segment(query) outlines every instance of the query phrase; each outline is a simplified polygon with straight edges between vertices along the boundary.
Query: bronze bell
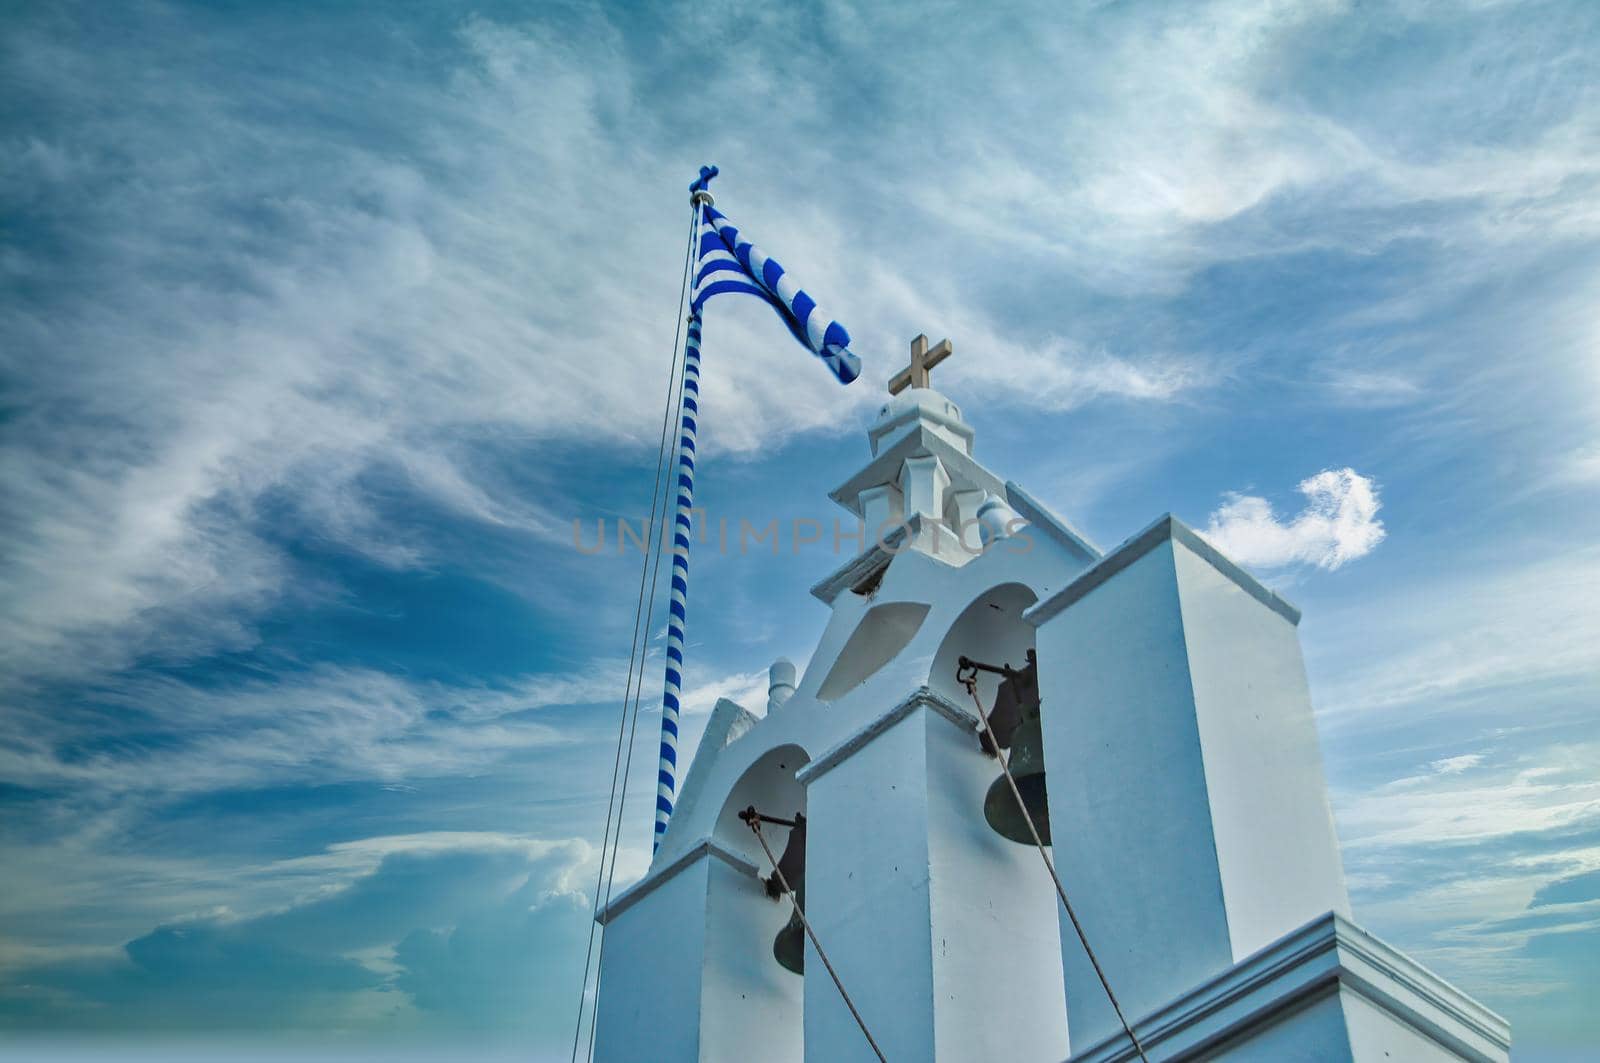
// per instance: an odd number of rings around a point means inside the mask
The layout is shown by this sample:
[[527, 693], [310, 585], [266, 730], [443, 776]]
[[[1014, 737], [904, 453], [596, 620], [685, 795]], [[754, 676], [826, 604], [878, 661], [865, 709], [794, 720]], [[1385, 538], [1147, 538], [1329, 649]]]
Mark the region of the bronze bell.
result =
[[[1008, 766], [1028, 816], [1032, 821], [1043, 844], [1051, 844], [1045, 769], [1042, 748], [1042, 727], [1037, 713], [1017, 726], [1011, 737], [1011, 749]], [[1028, 829], [1027, 821], [1003, 773], [989, 788], [985, 797], [984, 812], [987, 822], [1000, 835], [1016, 842], [1032, 844], [1033, 838]]]
[[1029, 714], [1037, 718], [1038, 700], [1035, 669], [1030, 655], [1030, 665], [1019, 671], [1004, 665], [1003, 678], [998, 688], [994, 704], [988, 715], [989, 730], [982, 734], [985, 751], [993, 755], [997, 752], [993, 747], [996, 743], [999, 748], [1011, 748], [1016, 730]]
[[[806, 827], [804, 814], [796, 813], [785, 849], [777, 864], [794, 895], [795, 903], [803, 910], [805, 902], [805, 849]], [[793, 909], [789, 920], [776, 936], [773, 943], [773, 954], [779, 964], [793, 973], [803, 974], [805, 933], [798, 911]], [[766, 879], [767, 893], [774, 898], [782, 896], [783, 890], [777, 871]]]
[[984, 664], [961, 656], [957, 678], [969, 682], [979, 670], [1002, 675], [992, 710], [988, 714], [989, 728], [980, 735], [984, 750], [994, 756], [998, 748], [1011, 750], [1007, 764], [1023, 802], [1020, 809], [1003, 773], [990, 787], [984, 800], [985, 819], [996, 832], [1013, 841], [1031, 845], [1033, 840], [1026, 821], [1031, 818], [1043, 844], [1051, 844], [1043, 754], [1036, 652], [1030, 649], [1024, 669]]
[[773, 944], [773, 954], [780, 966], [794, 973], [804, 975], [804, 956], [805, 934], [798, 912], [792, 910], [790, 919], [775, 937]]

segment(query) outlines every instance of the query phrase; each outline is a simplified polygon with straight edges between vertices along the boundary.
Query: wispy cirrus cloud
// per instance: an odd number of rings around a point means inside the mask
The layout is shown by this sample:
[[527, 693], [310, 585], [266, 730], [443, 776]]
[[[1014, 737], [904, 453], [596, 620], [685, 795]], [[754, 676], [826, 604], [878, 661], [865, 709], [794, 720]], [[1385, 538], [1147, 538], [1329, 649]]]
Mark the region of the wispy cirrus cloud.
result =
[[[111, 669], [149, 650], [248, 645], [251, 618], [295, 581], [282, 553], [253, 523], [268, 501], [286, 501], [320, 534], [394, 567], [428, 565], [435, 548], [380, 511], [372, 479], [468, 519], [560, 539], [549, 503], [571, 487], [547, 477], [539, 503], [515, 489], [488, 444], [523, 439], [522, 468], [538, 468], [530, 448], [581, 439], [625, 447], [649, 443], [655, 423], [680, 236], [669, 202], [704, 154], [728, 153], [741, 219], [857, 331], [878, 380], [890, 375], [909, 333], [942, 327], [971, 355], [945, 371], [974, 395], [1054, 412], [1102, 399], [1166, 405], [1228, 382], [1241, 355], [1197, 349], [1179, 324], [1150, 336], [1136, 295], [1172, 296], [1209, 268], [1318, 246], [1368, 254], [1399, 230], [1383, 212], [1419, 203], [1451, 212], [1428, 222], [1434, 240], [1448, 227], [1452, 277], [1505, 259], [1491, 244], [1580, 232], [1595, 129], [1576, 102], [1516, 79], [1503, 105], [1425, 97], [1445, 117], [1476, 106], [1487, 123], [1528, 95], [1539, 99], [1536, 129], [1514, 142], [1408, 141], [1380, 120], [1406, 107], [1407, 90], [1469, 67], [1489, 47], [1542, 48], [1527, 25], [1428, 55], [1392, 92], [1364, 85], [1367, 107], [1284, 89], [1285, 59], [1348, 14], [1342, 4], [1286, 5], [1228, 0], [1184, 17], [1157, 11], [1034, 12], [1024, 36], [1008, 15], [944, 36], [888, 10], [830, 7], [827, 50], [800, 29], [807, 13], [719, 13], [717, 29], [786, 43], [704, 65], [696, 86], [672, 80], [661, 56], [705, 54], [713, 37], [703, 16], [668, 19], [660, 50], [630, 48], [627, 21], [590, 8], [568, 21], [461, 19], [441, 28], [422, 68], [404, 66], [404, 30], [351, 39], [337, 20], [298, 28], [294, 55], [338, 46], [342, 63], [308, 74], [280, 55], [257, 63], [253, 31], [179, 7], [133, 7], [110, 48], [74, 19], [18, 21], [4, 43], [15, 88], [54, 123], [20, 133], [3, 189], [26, 237], [9, 247], [4, 267], [31, 297], [0, 316], [20, 401], [0, 479], [18, 505], [8, 574], [28, 612], [0, 611], [11, 670], [96, 661]], [[858, 417], [875, 400], [861, 387], [842, 394], [795, 351], [754, 304], [722, 308], [709, 334], [724, 351], [706, 382], [708, 449], [743, 453]], [[832, 57], [882, 109], [838, 141], [807, 135], [859, 112], [852, 101], [800, 76], [811, 62]], [[1356, 367], [1340, 378], [1356, 404], [1408, 395], [1403, 378]], [[1004, 45], [1016, 61], [977, 77], [956, 55]], [[692, 99], [719, 100], [717, 130], [685, 127]], [[903, 66], [864, 61], [886, 33], [903, 38]], [[781, 160], [752, 150], [749, 128], [789, 147]], [[1110, 314], [1093, 302], [1108, 286], [1131, 304]], [[1439, 32], [1429, 11], [1403, 12], [1422, 32]], [[198, 21], [210, 47], [180, 51]], [[939, 113], [937, 137], [904, 119]], [[1051, 69], [1053, 90], [1040, 93], [1031, 69]], [[931, 86], [919, 70], [963, 71]]]
[[1592, 743], [1551, 742], [1538, 728], [1498, 737], [1493, 752], [1440, 758], [1425, 771], [1361, 792], [1335, 789], [1334, 800], [1353, 903], [1363, 919], [1401, 937], [1421, 962], [1448, 969], [1462, 982], [1503, 1002], [1500, 1006], [1532, 1020], [1531, 1048], [1536, 1050], [1554, 1037], [1593, 1037], [1593, 1024], [1575, 1005], [1594, 966], [1586, 958], [1600, 934], [1600, 921], [1588, 898], [1593, 892], [1591, 869], [1600, 864], [1600, 784], [1586, 768], [1595, 751]]
[[[123, 800], [130, 794], [171, 795], [274, 784], [326, 784], [350, 780], [395, 783], [481, 771], [527, 750], [564, 744], [572, 739], [540, 717], [539, 709], [621, 702], [626, 670], [622, 661], [597, 661], [571, 673], [529, 674], [507, 684], [472, 686], [417, 679], [369, 668], [326, 665], [272, 678], [201, 686], [170, 677], [145, 676], [100, 686], [88, 694], [93, 709], [64, 712], [52, 705], [16, 706], [0, 727], [0, 776], [14, 784], [43, 789], [73, 787], [83, 796]], [[752, 676], [710, 680], [694, 691], [692, 705], [708, 707], [723, 692], [749, 689]]]
[[1596, 919], [1581, 903], [1541, 905], [1540, 897], [1575, 897], [1587, 872], [1600, 864], [1600, 777], [1594, 772], [1593, 692], [1600, 681], [1600, 657], [1586, 631], [1597, 571], [1593, 549], [1533, 561], [1483, 544], [1475, 570], [1370, 591], [1345, 608], [1325, 611], [1314, 621], [1325, 629], [1309, 660], [1332, 786], [1332, 797], [1354, 906], [1360, 918], [1406, 944], [1417, 957], [1484, 995], [1519, 1023], [1519, 1040], [1535, 1058], [1542, 1049], [1591, 1043], [1597, 1031], [1578, 988], [1592, 980]]
[[1398, 712], [1436, 713], [1469, 696], [1485, 697], [1512, 690], [1582, 689], [1600, 679], [1600, 651], [1588, 626], [1600, 587], [1600, 553], [1591, 548], [1533, 561], [1495, 556], [1465, 578], [1438, 578], [1400, 590], [1370, 594], [1359, 602], [1363, 623], [1346, 625], [1349, 607], [1324, 618], [1344, 638], [1322, 644], [1318, 664], [1330, 666], [1319, 685], [1319, 711], [1326, 726], [1337, 729], [1361, 727], [1374, 714]]

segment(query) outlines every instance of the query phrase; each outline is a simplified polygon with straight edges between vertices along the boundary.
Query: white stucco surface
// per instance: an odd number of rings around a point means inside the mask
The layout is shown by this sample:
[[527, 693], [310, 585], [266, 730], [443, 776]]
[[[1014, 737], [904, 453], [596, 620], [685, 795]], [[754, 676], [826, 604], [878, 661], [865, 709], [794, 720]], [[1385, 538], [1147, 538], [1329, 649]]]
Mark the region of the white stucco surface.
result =
[[601, 968], [602, 993], [598, 1002], [594, 1059], [600, 1063], [622, 1063], [639, 1059], [639, 1045], [658, 1045], [661, 1059], [682, 1060], [713, 1059], [701, 1053], [702, 977], [705, 961], [707, 900], [710, 894], [710, 870], [717, 857], [703, 852], [636, 903], [607, 920]]
[[[1016, 484], [1004, 482], [973, 458], [973, 436], [953, 402], [926, 388], [891, 399], [870, 433], [872, 459], [831, 496], [852, 514], [908, 521], [821, 579], [812, 592], [832, 613], [816, 648], [796, 677], [779, 661], [765, 715], [720, 701], [682, 781], [670, 826], [647, 874], [606, 908], [596, 1059], [842, 1061], [874, 1058], [809, 941], [802, 978], [775, 963], [771, 942], [791, 912], [762, 889], [771, 864], [736, 813], [750, 804], [772, 816], [807, 816], [806, 912], [845, 986], [890, 1060], [1114, 1060], [1131, 1052], [1034, 848], [1003, 839], [986, 825], [982, 800], [999, 767], [979, 749], [971, 700], [954, 675], [959, 656], [1019, 667], [1037, 646], [1054, 859], [1098, 956], [1130, 1019], [1151, 1023], [1152, 1060], [1208, 1050], [1230, 1059], [1456, 1058], [1503, 1060], [1504, 1022], [1351, 927], [1296, 632], [1297, 610], [1168, 518], [1105, 555]], [[981, 552], [940, 524], [974, 519], [997, 514]], [[999, 678], [982, 674], [978, 697], [992, 706]], [[787, 828], [769, 827], [770, 843], [781, 855]]]
[[[1028, 614], [1037, 621], [1052, 818], [1090, 828], [1057, 839], [1056, 848], [1085, 930], [1127, 1014], [1139, 1014], [1325, 911], [1349, 912], [1292, 609], [1169, 517], [1119, 547], [1062, 594]], [[1094, 1040], [1117, 1028], [1102, 988], [1076, 941], [1067, 941], [1065, 961], [1076, 1038]]]
[[[814, 926], [841, 977], [887, 1056], [902, 1059], [934, 1059], [933, 990], [929, 912], [929, 842], [923, 825], [927, 818], [925, 710], [916, 710], [808, 785], [813, 816], [808, 851], [808, 899]], [[874, 1058], [819, 961], [807, 955], [805, 1036], [807, 1060], [870, 1060]]]
[[[624, 1045], [649, 1044], [652, 1059], [726, 1059], [761, 1026], [764, 1059], [869, 1059], [867, 1046], [810, 946], [803, 980], [773, 962], [770, 942], [789, 910], [765, 897], [756, 878], [715, 857], [683, 858], [708, 845], [771, 871], [758, 845], [735, 814], [748, 804], [784, 818], [803, 808], [808, 819], [807, 908], [826, 948], [879, 1040], [894, 1059], [968, 1059], [1010, 1054], [1059, 1059], [1066, 1053], [1066, 1023], [1053, 892], [1035, 853], [989, 832], [982, 814], [983, 794], [999, 770], [979, 749], [966, 693], [955, 682], [955, 659], [963, 653], [1021, 664], [1033, 634], [1020, 611], [1064, 586], [1099, 554], [1079, 536], [976, 463], [958, 408], [932, 391], [891, 403], [874, 433], [875, 457], [837, 499], [856, 514], [890, 497], [921, 512], [925, 521], [872, 571], [882, 576], [865, 591], [850, 590], [850, 563], [841, 569], [847, 582], [829, 596], [832, 618], [791, 694], [762, 719], [729, 702], [720, 703], [681, 788], [672, 824], [646, 878], [614, 905], [602, 975], [600, 1059], [628, 1059]], [[962, 548], [953, 532], [927, 524], [935, 515], [974, 516], [982, 500], [1001, 494], [1023, 530], [980, 554]], [[675, 982], [658, 1006], [619, 1001], [646, 993], [664, 976]], [[774, 850], [781, 853], [784, 830], [770, 828]], [[985, 676], [981, 696], [992, 701], [995, 680]], [[915, 700], [925, 687], [936, 708]]]
[[933, 1010], [936, 1058], [950, 1060], [1007, 1059], [1058, 1060], [1068, 1055], [1068, 1031], [1054, 890], [1035, 850], [1000, 837], [973, 811], [999, 773], [994, 760], [972, 756], [973, 734], [931, 717], [927, 725], [925, 753], [929, 775], [942, 783], [929, 788], [928, 804], [930, 925], [934, 975]]
[[[1233, 959], [1213, 834], [1171, 544], [1163, 541], [1038, 629], [1040, 694], [1055, 857], [1083, 928], [1127, 1014], [1140, 1014], [1229, 965]], [[1098, 978], [1070, 925], [1062, 918], [1063, 961], [1074, 1049], [1119, 1028]]]
[[1240, 585], [1181, 539], [1173, 543], [1187, 656], [1206, 777], [1206, 791], [1234, 959], [1243, 958], [1320, 913], [1332, 910], [1348, 916], [1349, 907], [1304, 666], [1294, 623], [1250, 596]]

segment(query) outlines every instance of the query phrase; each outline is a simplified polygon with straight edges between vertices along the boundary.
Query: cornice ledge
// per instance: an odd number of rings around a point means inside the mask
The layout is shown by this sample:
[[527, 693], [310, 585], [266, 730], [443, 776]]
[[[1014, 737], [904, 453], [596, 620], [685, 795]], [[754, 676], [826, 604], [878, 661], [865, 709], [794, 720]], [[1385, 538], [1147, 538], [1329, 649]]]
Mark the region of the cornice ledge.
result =
[[645, 876], [612, 899], [596, 916], [596, 921], [604, 925], [688, 867], [703, 858], [714, 857], [722, 860], [735, 870], [754, 877], [759, 877], [759, 869], [747, 858], [708, 836], [699, 840], [678, 856], [659, 869], [652, 868]]
[[[1219, 975], [1133, 1023], [1143, 1046], [1152, 1059], [1191, 1058], [1305, 999], [1341, 984], [1470, 1060], [1503, 1060], [1510, 1043], [1509, 1023], [1497, 1014], [1342, 916], [1330, 912], [1293, 931]], [[1072, 1056], [1069, 1063], [1126, 1063], [1138, 1057], [1125, 1035], [1117, 1033]], [[1437, 1016], [1422, 1014], [1406, 997], [1413, 997]]]
[[1035, 525], [1043, 529], [1059, 542], [1076, 552], [1092, 563], [1104, 556], [1101, 550], [1074, 527], [1056, 514], [1014, 481], [1006, 481], [1007, 501], [1019, 514]]
[[904, 550], [905, 544], [915, 539], [922, 529], [923, 519], [921, 514], [915, 513], [900, 522], [863, 552], [846, 562], [812, 587], [810, 594], [830, 607], [839, 594], [864, 582], [883, 570]]
[[[1415, 995], [1425, 1004], [1465, 1027], [1475, 1036], [1501, 1049], [1509, 1049], [1511, 1034], [1508, 1020], [1400, 951], [1343, 917], [1336, 916], [1343, 980], [1376, 1004], [1396, 1010], [1395, 988]], [[1426, 1026], [1425, 1021], [1413, 1015], [1408, 1006], [1404, 1012], [1414, 1024]], [[1346, 956], [1370, 968], [1367, 972], [1356, 969]]]
[[1041, 626], [1139, 559], [1162, 542], [1169, 540], [1181, 543], [1262, 604], [1276, 612], [1295, 626], [1302, 619], [1300, 610], [1226, 557], [1197, 533], [1169, 513], [1123, 542], [1053, 595], [1023, 612], [1024, 621], [1036, 627]]
[[796, 772], [795, 779], [803, 785], [808, 785], [864, 747], [917, 709], [924, 707], [931, 709], [959, 727], [975, 733], [979, 725], [978, 717], [957, 705], [943, 695], [923, 685], [893, 707], [826, 751], [813, 761]]
[[1003, 497], [1004, 482], [971, 456], [923, 426], [878, 455], [847, 481], [829, 492], [830, 499], [857, 516], [861, 516], [857, 501], [862, 490], [885, 483], [895, 482], [901, 464], [906, 458], [931, 454], [939, 458], [954, 480], [963, 478], [972, 482], [974, 486]]

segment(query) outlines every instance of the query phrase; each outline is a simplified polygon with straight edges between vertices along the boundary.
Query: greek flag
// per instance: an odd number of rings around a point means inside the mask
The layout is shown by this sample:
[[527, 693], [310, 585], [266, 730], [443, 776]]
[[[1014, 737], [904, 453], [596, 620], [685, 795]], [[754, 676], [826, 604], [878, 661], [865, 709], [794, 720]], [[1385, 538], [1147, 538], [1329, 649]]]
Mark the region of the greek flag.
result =
[[848, 349], [850, 338], [844, 327], [824, 314], [811, 296], [796, 286], [782, 266], [757, 248], [709, 201], [708, 183], [719, 172], [715, 166], [702, 167], [700, 178], [691, 185], [691, 192], [701, 207], [697, 260], [691, 310], [698, 315], [708, 298], [726, 292], [741, 292], [763, 298], [772, 305], [794, 337], [825, 362], [841, 384], [849, 384], [860, 375], [860, 359]]
[[671, 579], [653, 844], [658, 849], [669, 824], [676, 797], [677, 760], [686, 634], [690, 544], [693, 532], [694, 478], [700, 395], [702, 308], [709, 298], [729, 291], [759, 296], [771, 304], [794, 336], [827, 364], [841, 384], [848, 384], [860, 375], [860, 361], [848, 348], [850, 338], [846, 330], [819, 310], [814, 300], [792, 282], [781, 266], [749, 243], [712, 203], [708, 185], [718, 168], [707, 166], [690, 188], [691, 200], [698, 213], [697, 245], [679, 414]]

